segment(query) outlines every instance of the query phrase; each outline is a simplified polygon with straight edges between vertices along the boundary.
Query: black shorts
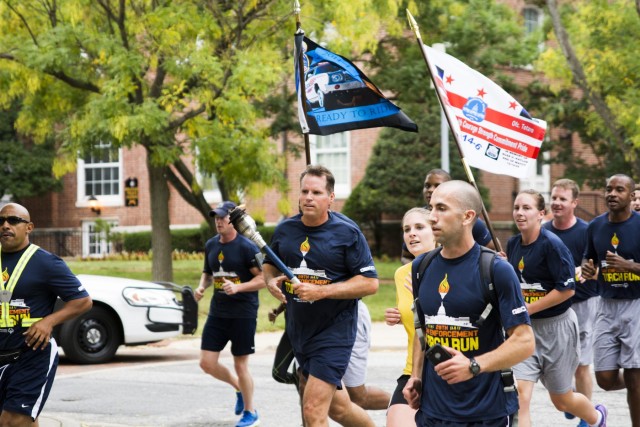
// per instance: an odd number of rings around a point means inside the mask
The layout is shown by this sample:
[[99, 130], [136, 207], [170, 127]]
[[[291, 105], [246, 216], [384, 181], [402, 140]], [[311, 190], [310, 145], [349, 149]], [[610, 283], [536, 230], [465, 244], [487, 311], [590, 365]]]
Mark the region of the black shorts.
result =
[[58, 364], [58, 349], [55, 339], [51, 339], [49, 345], [43, 350], [26, 350], [17, 361], [0, 367], [0, 395], [1, 409], [29, 416], [35, 421], [45, 404], [53, 384]]
[[407, 383], [411, 375], [404, 374], [397, 379], [397, 385], [394, 391], [390, 401], [389, 406], [400, 404], [408, 405], [408, 403], [404, 397], [403, 390]]
[[441, 420], [430, 418], [426, 418], [424, 414], [419, 410], [416, 415], [416, 425], [420, 427], [509, 427], [513, 426], [514, 414], [490, 420], [469, 422], [462, 422]]
[[225, 318], [208, 316], [202, 333], [201, 350], [217, 352], [221, 352], [230, 340], [231, 342], [231, 353], [235, 356], [241, 356], [255, 353], [255, 338], [257, 319], [253, 318]]

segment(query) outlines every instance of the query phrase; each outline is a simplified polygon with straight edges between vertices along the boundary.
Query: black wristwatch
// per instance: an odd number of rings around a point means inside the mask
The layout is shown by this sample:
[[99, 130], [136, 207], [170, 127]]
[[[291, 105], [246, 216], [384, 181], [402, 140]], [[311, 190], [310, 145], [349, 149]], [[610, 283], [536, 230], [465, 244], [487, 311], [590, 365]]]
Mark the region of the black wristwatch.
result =
[[475, 358], [471, 357], [470, 362], [469, 369], [473, 376], [474, 377], [475, 377], [479, 374], [481, 369], [480, 366], [475, 359]]

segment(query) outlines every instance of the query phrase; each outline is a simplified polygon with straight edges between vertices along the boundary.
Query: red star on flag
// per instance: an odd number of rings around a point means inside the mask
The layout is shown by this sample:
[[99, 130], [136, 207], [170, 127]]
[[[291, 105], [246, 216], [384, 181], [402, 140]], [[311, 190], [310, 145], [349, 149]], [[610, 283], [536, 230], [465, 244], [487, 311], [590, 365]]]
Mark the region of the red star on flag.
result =
[[482, 97], [485, 95], [486, 95], [486, 93], [482, 87], [481, 89], [477, 90], [477, 96]]
[[452, 84], [452, 83], [454, 80], [450, 74], [447, 78], [446, 76], [446, 83], [448, 84]]
[[509, 103], [509, 107], [510, 109], [514, 109], [515, 110], [517, 106], [517, 103], [513, 101]]

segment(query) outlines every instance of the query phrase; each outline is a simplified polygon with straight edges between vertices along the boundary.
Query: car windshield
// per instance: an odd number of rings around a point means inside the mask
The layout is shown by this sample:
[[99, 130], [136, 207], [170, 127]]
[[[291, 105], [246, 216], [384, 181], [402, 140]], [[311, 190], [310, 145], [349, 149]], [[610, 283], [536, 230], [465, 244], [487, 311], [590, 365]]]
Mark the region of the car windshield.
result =
[[315, 71], [315, 74], [328, 73], [342, 70], [341, 68], [331, 63], [327, 63], [319, 65], [318, 65]]

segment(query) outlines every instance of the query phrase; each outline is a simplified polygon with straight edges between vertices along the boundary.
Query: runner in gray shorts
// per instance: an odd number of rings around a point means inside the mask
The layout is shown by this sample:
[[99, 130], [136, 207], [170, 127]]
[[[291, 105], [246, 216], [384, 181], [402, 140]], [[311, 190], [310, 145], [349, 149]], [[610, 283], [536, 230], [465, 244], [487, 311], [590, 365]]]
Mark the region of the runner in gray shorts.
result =
[[595, 335], [596, 339], [594, 344], [595, 362], [594, 367], [596, 372], [623, 369], [640, 369], [640, 319], [640, 299], [622, 300], [602, 298], [595, 328]]
[[599, 305], [600, 297], [593, 297], [580, 302], [575, 302], [571, 305], [577, 317], [579, 326], [580, 355], [579, 366], [588, 366], [592, 364], [594, 359], [594, 326]]
[[568, 309], [564, 313], [554, 317], [538, 319], [531, 319], [536, 341], [536, 349], [533, 355], [513, 368], [516, 379], [534, 382], [541, 381], [550, 394], [564, 394], [573, 389], [573, 377], [580, 358], [580, 352], [578, 344], [578, 325], [576, 315], [572, 309]]
[[343, 378], [343, 382], [352, 401], [364, 409], [371, 410], [378, 410], [387, 409], [388, 403], [390, 399], [390, 394], [376, 387], [368, 386], [365, 385], [367, 365], [371, 340], [371, 319], [369, 311], [365, 303], [361, 299], [358, 302], [358, 316], [356, 340], [354, 344], [349, 364]]

